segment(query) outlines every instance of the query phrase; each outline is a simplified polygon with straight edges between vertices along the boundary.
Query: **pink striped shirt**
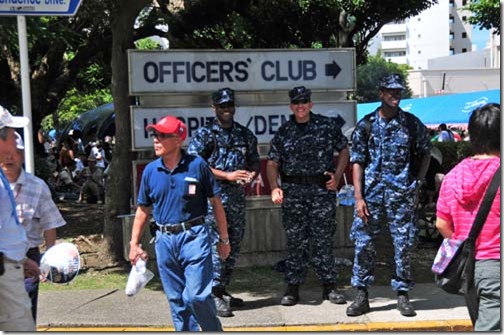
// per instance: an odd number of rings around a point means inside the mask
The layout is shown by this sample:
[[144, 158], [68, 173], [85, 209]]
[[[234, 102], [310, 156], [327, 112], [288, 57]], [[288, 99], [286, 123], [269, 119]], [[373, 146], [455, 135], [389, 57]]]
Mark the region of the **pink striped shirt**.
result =
[[[466, 158], [451, 170], [444, 178], [437, 203], [437, 216], [453, 225], [454, 231], [452, 238], [457, 239], [463, 239], [467, 238], [487, 188], [495, 172], [500, 165], [500, 156], [495, 158], [483, 159]], [[488, 217], [476, 242], [476, 259], [500, 259], [500, 186], [492, 205]]]

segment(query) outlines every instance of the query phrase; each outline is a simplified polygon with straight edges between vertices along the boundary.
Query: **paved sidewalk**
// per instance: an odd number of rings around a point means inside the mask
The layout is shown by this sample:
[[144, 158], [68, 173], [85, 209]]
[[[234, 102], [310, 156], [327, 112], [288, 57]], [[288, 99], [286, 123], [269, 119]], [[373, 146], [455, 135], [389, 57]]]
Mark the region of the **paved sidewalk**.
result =
[[[417, 312], [417, 317], [403, 317], [396, 309], [396, 296], [388, 286], [375, 286], [370, 289], [370, 298], [371, 312], [359, 317], [347, 317], [344, 311], [354, 296], [354, 289], [343, 291], [350, 300], [346, 305], [337, 305], [321, 300], [321, 290], [300, 290], [301, 300], [296, 306], [288, 307], [278, 305], [282, 291], [275, 296], [230, 292], [245, 300], [245, 306], [234, 311], [235, 317], [220, 318], [225, 330], [298, 331], [363, 331], [367, 330], [380, 331], [418, 331], [427, 330], [450, 331], [468, 331], [472, 329], [463, 297], [445, 293], [433, 284], [417, 284], [410, 294], [410, 298]], [[98, 290], [46, 291], [41, 292], [39, 297], [38, 330], [119, 331], [146, 331], [173, 330], [168, 303], [162, 291], [142, 290], [138, 295], [131, 297], [126, 296], [122, 287], [116, 290]]]

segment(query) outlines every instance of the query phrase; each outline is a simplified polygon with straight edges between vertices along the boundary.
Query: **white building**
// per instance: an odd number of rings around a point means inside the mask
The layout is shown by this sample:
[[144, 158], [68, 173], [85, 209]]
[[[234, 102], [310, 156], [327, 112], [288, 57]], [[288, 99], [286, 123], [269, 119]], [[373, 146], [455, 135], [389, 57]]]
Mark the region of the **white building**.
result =
[[397, 22], [385, 25], [372, 40], [369, 49], [371, 54], [381, 53], [385, 59], [398, 64], [408, 64], [412, 69], [419, 70], [428, 68], [428, 59], [443, 57], [472, 51], [472, 26], [467, 22], [470, 12], [462, 9], [466, 4], [467, 0], [439, 0], [438, 4], [432, 6], [418, 15], [401, 22]]

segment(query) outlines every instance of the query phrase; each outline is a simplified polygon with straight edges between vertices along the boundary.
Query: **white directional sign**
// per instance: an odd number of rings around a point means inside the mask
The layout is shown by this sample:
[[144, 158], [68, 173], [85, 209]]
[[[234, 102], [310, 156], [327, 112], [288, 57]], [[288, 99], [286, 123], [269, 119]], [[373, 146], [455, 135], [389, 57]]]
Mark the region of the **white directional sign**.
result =
[[0, 16], [9, 15], [39, 16], [74, 16], [80, 6], [81, 0], [0, 0]]
[[[131, 109], [132, 136], [133, 150], [145, 150], [152, 149], [152, 140], [144, 129], [148, 124], [155, 123], [164, 116], [171, 115], [178, 117], [185, 123], [188, 128], [188, 138], [186, 142], [187, 145], [197, 129], [211, 122], [215, 117], [215, 113], [208, 108], [153, 108], [132, 106]], [[287, 121], [292, 113], [287, 106], [245, 106], [241, 107], [237, 107], [234, 119], [241, 124], [249, 128], [257, 137], [260, 144], [268, 144], [280, 126]], [[312, 112], [335, 118], [343, 132], [354, 126], [356, 121], [356, 111], [355, 102], [350, 101], [327, 104], [314, 104]]]
[[130, 95], [139, 95], [152, 93], [185, 92], [203, 92], [214, 91], [223, 87], [229, 87], [238, 91], [254, 91], [287, 90], [295, 86], [303, 85], [312, 89], [341, 90], [355, 90], [355, 49], [296, 49], [212, 50], [181, 50], [151, 51], [129, 50]]

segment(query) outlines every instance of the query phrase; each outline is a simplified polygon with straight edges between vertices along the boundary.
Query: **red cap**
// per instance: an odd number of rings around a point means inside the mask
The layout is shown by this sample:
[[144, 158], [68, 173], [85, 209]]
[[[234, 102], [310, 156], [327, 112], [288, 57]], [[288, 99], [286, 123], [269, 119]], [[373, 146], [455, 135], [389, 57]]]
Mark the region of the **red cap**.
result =
[[160, 119], [156, 124], [150, 124], [146, 126], [146, 130], [148, 131], [152, 129], [160, 133], [169, 134], [175, 134], [179, 135], [182, 140], [185, 140], [187, 135], [187, 128], [185, 124], [174, 116], [167, 116]]

